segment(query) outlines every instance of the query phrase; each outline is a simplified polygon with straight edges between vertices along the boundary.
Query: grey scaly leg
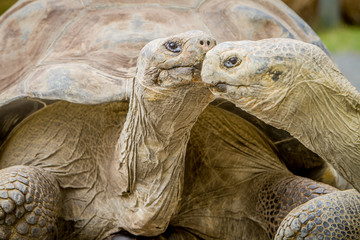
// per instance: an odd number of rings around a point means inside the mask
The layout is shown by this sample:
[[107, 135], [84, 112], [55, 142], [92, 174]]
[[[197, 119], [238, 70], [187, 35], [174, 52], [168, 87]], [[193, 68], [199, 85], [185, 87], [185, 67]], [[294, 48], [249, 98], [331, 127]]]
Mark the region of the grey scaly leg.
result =
[[299, 206], [291, 211], [282, 222], [275, 237], [276, 240], [305, 239], [334, 240], [332, 239], [347, 240], [352, 239], [356, 240], [360, 239], [360, 194], [355, 190], [348, 190], [344, 191], [338, 191], [321, 196], [311, 200]]
[[57, 233], [56, 220], [58, 213], [58, 200], [60, 193], [56, 180], [48, 173], [44, 170], [38, 168], [25, 166], [15, 166], [0, 170], [0, 239], [54, 239]]
[[318, 182], [305, 178], [296, 176], [280, 177], [268, 174], [268, 179], [264, 178], [265, 183], [259, 193], [259, 200], [256, 209], [261, 215], [262, 221], [270, 239], [273, 239], [277, 231], [279, 226], [283, 221], [283, 220], [291, 211], [299, 206], [301, 206], [312, 199], [317, 199], [324, 195], [337, 191], [337, 189], [323, 183]]

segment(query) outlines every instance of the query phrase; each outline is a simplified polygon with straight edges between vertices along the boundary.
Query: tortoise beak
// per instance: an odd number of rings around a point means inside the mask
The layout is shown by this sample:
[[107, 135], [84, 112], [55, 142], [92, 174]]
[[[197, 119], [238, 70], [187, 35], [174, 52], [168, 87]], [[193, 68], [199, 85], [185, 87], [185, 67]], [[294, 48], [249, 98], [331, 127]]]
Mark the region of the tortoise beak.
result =
[[193, 75], [192, 82], [197, 82], [202, 81], [201, 77], [202, 61], [200, 61], [195, 64], [194, 65], [192, 69]]
[[202, 63], [204, 62], [201, 61], [197, 62], [194, 66], [194, 68], [200, 71], [201, 71], [202, 67]]

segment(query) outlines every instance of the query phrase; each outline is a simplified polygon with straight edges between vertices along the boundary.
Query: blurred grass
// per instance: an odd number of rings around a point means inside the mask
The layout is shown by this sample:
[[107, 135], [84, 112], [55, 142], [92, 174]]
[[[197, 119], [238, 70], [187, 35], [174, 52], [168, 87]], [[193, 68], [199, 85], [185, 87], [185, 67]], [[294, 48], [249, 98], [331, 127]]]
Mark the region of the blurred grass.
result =
[[342, 24], [337, 27], [332, 28], [327, 30], [320, 30], [316, 32], [320, 37], [331, 53], [332, 52], [360, 52], [360, 26], [353, 26]]
[[14, 4], [17, 0], [0, 0], [0, 15], [4, 13], [8, 8]]

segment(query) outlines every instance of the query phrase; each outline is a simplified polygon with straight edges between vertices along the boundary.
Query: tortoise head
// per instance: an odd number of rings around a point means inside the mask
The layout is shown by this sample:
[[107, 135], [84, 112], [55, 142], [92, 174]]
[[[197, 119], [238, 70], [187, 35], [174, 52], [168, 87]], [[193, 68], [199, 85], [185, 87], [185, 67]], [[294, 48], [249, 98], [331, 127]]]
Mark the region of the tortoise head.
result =
[[190, 31], [167, 38], [156, 39], [150, 42], [141, 50], [137, 64], [137, 70], [135, 84], [138, 84], [144, 87], [144, 92], [149, 94], [158, 93], [167, 93], [180, 90], [193, 85], [200, 85], [205, 86], [201, 81], [200, 74], [202, 63], [206, 53], [217, 44], [214, 39], [207, 34], [201, 31]]
[[203, 81], [210, 84], [212, 92], [216, 95], [227, 99], [235, 103], [240, 107], [253, 114], [260, 113], [265, 110], [277, 109], [290, 93], [303, 94], [307, 88], [302, 88], [309, 81], [317, 81], [319, 77], [318, 71], [323, 70], [319, 64], [320, 60], [324, 64], [329, 64], [331, 61], [323, 51], [317, 46], [299, 41], [290, 39], [264, 39], [266, 40], [254, 41], [224, 42], [218, 45], [207, 54], [202, 72]]

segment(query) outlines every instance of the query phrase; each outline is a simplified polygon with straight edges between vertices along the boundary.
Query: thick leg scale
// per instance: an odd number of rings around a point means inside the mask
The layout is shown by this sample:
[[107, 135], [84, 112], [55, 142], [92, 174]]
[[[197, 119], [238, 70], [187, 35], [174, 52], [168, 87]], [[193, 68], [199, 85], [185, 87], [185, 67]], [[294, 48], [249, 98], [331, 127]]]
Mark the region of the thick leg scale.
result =
[[15, 166], [0, 170], [0, 239], [9, 239], [13, 240], [18, 239], [53, 239], [56, 235], [57, 231], [56, 224], [56, 220], [58, 213], [58, 206], [60, 191], [56, 181], [51, 175], [44, 170], [38, 168], [26, 166]]
[[276, 240], [305, 239], [324, 239], [334, 240], [332, 239], [347, 240], [352, 239], [356, 240], [360, 239], [360, 194], [355, 190], [349, 190], [345, 191], [339, 191], [320, 196], [309, 201], [304, 204], [299, 206], [291, 211], [282, 222], [275, 237]]

